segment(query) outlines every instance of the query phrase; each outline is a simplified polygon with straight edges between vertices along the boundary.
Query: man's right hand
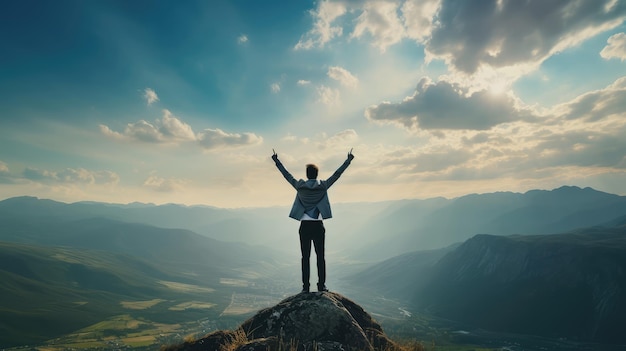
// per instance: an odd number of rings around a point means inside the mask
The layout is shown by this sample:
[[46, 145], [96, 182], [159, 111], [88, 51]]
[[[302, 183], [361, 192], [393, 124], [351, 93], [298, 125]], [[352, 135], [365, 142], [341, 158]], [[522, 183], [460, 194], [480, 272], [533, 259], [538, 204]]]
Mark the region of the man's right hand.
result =
[[278, 162], [278, 156], [276, 152], [275, 153], [274, 149], [272, 149], [273, 153], [274, 154], [270, 157], [275, 161], [273, 162]]
[[352, 147], [348, 154], [347, 158], [351, 161], [353, 158], [354, 160], [354, 155], [352, 153], [352, 149], [353, 151]]

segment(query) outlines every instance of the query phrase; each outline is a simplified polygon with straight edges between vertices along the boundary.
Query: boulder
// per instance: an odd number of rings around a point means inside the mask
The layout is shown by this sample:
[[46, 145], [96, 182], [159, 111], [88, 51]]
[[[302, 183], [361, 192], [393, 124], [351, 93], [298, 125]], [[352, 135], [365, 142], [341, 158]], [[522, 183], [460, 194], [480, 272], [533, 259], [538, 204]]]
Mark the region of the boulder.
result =
[[348, 351], [383, 350], [388, 351], [401, 350], [398, 346], [386, 336], [380, 325], [356, 303], [339, 294], [331, 292], [303, 293], [289, 297], [272, 307], [264, 309], [246, 321], [234, 332], [223, 331], [212, 333], [203, 338], [167, 349], [165, 350], [266, 351], [288, 350], [309, 351]]

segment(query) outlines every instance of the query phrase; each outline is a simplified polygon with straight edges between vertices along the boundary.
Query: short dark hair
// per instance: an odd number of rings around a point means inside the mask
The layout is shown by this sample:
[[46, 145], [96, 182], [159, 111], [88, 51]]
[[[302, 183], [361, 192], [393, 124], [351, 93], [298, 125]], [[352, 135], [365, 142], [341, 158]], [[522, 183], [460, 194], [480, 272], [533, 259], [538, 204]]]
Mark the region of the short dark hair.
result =
[[318, 168], [315, 164], [307, 164], [306, 167], [306, 174], [308, 179], [317, 179], [319, 169]]

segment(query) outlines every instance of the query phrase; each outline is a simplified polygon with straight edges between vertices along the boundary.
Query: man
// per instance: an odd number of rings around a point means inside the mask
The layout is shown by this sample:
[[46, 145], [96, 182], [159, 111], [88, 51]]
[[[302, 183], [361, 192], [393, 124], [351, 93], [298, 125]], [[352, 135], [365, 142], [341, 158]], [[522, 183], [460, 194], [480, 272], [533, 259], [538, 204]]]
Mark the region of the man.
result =
[[318, 180], [318, 167], [312, 164], [306, 164], [307, 180], [296, 180], [286, 169], [279, 160], [274, 150], [272, 158], [279, 170], [288, 182], [295, 188], [297, 192], [289, 217], [301, 222], [299, 230], [302, 259], [301, 265], [303, 288], [302, 292], [309, 292], [310, 263], [311, 243], [312, 241], [317, 257], [318, 281], [317, 285], [318, 291], [328, 291], [325, 284], [326, 276], [325, 257], [324, 253], [325, 231], [323, 220], [332, 217], [327, 191], [339, 178], [349, 165], [354, 157], [351, 149], [346, 160], [327, 180]]

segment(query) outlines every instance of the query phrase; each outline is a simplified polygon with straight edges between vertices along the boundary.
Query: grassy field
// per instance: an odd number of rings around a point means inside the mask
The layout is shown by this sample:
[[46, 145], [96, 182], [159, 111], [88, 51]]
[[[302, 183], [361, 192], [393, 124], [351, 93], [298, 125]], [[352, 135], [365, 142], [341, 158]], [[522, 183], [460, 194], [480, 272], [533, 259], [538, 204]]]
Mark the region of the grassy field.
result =
[[190, 331], [190, 326], [179, 324], [165, 324], [152, 322], [148, 320], [136, 318], [128, 314], [115, 316], [59, 338], [47, 341], [47, 346], [40, 348], [42, 350], [57, 351], [69, 349], [102, 348], [120, 347], [127, 346], [133, 348], [143, 348], [152, 346], [157, 349], [160, 344], [159, 341], [167, 342], [169, 339], [175, 340], [175, 336]]
[[208, 309], [216, 306], [216, 304], [203, 302], [199, 301], [191, 301], [189, 302], [181, 303], [171, 307], [169, 307], [170, 312], [171, 311], [181, 311], [191, 309]]
[[153, 300], [137, 301], [121, 301], [122, 308], [123, 307], [129, 309], [139, 310], [143, 310], [152, 307], [157, 304], [165, 301], [167, 300], [159, 299], [151, 299]]

